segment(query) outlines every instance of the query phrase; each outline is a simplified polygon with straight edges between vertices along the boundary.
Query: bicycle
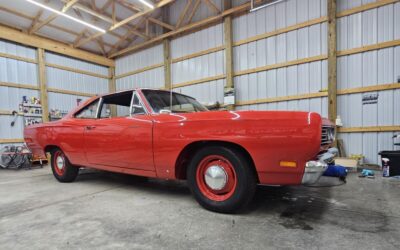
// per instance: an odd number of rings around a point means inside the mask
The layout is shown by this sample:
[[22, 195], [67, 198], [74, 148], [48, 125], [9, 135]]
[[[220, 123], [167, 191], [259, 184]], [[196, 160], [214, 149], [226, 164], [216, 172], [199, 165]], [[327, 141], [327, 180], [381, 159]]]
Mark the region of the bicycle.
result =
[[19, 169], [23, 168], [28, 162], [30, 164], [32, 158], [32, 154], [30, 150], [25, 145], [21, 146], [7, 146], [3, 147], [0, 151], [0, 167], [3, 168], [8, 168]]

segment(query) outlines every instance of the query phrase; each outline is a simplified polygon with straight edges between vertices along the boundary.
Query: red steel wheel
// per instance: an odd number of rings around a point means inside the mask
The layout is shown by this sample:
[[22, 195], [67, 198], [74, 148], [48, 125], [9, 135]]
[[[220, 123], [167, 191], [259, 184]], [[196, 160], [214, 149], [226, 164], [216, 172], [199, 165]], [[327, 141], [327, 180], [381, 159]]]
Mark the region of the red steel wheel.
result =
[[223, 201], [229, 199], [233, 194], [235, 190], [237, 183], [236, 173], [234, 168], [232, 164], [229, 160], [224, 157], [220, 155], [209, 155], [202, 160], [198, 165], [196, 175], [196, 179], [200, 190], [204, 196], [211, 200], [218, 201]]
[[62, 176], [64, 175], [66, 166], [66, 161], [65, 156], [62, 151], [56, 151], [53, 158], [54, 169], [57, 174], [57, 175]]
[[256, 187], [257, 182], [255, 169], [248, 157], [246, 157], [245, 152], [235, 147], [213, 145], [209, 145], [198, 150], [194, 155], [187, 169], [187, 181], [193, 195], [200, 205], [209, 210], [224, 213], [231, 213], [239, 211], [247, 205], [253, 197]]
[[61, 149], [56, 148], [51, 151], [51, 166], [53, 174], [56, 179], [61, 182], [71, 182], [75, 180], [79, 172], [79, 167], [72, 165], [69, 161], [67, 157]]

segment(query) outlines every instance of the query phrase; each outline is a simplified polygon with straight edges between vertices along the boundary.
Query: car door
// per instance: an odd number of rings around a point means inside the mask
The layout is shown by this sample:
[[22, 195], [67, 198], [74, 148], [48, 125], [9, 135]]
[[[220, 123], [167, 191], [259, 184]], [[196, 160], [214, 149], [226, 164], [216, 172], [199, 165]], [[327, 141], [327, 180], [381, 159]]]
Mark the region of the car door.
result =
[[[87, 160], [91, 165], [110, 167], [117, 167], [143, 170], [154, 171], [152, 144], [152, 136], [153, 122], [150, 116], [142, 108], [142, 112], [138, 112], [141, 103], [138, 98], [137, 94], [133, 92], [131, 104], [136, 105], [136, 111], [131, 106], [128, 116], [102, 117], [101, 114], [105, 107], [107, 97], [103, 97], [100, 105], [98, 117], [92, 125], [86, 127], [84, 133], [86, 154]], [[137, 100], [137, 105], [132, 101]]]

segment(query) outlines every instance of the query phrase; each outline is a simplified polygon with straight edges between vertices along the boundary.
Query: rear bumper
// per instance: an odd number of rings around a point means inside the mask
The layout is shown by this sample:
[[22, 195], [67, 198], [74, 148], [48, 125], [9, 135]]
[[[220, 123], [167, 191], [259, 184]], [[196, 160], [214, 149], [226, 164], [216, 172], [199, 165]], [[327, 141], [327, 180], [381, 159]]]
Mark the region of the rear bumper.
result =
[[310, 185], [316, 183], [328, 167], [328, 163], [332, 162], [334, 157], [337, 155], [338, 150], [335, 148], [330, 148], [324, 153], [318, 156], [318, 160], [312, 161], [307, 162], [305, 168], [305, 169], [302, 180], [302, 184], [305, 185]]

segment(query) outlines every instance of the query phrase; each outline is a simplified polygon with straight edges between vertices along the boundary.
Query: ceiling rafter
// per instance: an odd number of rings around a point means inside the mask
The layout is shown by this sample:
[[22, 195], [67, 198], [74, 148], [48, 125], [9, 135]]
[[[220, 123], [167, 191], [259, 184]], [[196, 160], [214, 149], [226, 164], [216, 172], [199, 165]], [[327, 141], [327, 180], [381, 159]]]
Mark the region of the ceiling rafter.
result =
[[201, 0], [196, 0], [196, 1], [192, 10], [189, 15], [187, 23], [191, 23], [194, 16], [201, 3]]
[[[51, 22], [59, 16], [58, 14], [53, 14], [43, 21], [38, 23], [33, 27], [30, 29], [30, 33], [28, 34], [33, 34], [35, 33], [41, 28], [47, 24]], [[69, 9], [80, 0], [71, 0], [64, 4], [64, 5], [62, 9], [61, 8], [61, 12], [65, 13], [68, 9]]]
[[213, 0], [203, 0], [209, 8], [210, 10], [215, 12], [217, 14], [221, 13], [221, 11], [218, 7], [214, 2]]
[[[160, 8], [176, 0], [161, 0], [161, 1], [157, 3], [154, 7], [154, 9], [148, 9], [141, 12], [139, 12], [127, 18], [117, 22], [108, 29], [108, 31], [111, 31], [120, 27], [127, 24], [132, 21], [143, 16], [152, 12], [156, 9]], [[88, 38], [83, 40], [79, 43], [78, 43], [77, 47], [81, 46], [100, 36], [104, 35], [104, 33], [100, 32]]]
[[143, 11], [143, 9], [138, 7], [135, 5], [124, 0], [117, 0], [114, 2], [116, 2], [122, 6], [130, 10], [135, 12], [139, 12]]
[[190, 7], [192, 2], [192, 0], [188, 0], [188, 1], [180, 15], [176, 24], [176, 28], [179, 28], [183, 22], [187, 13], [188, 13]]
[[150, 17], [149, 16], [148, 20], [153, 23], [160, 25], [162, 27], [166, 28], [170, 30], [175, 30], [175, 27], [160, 20]]

